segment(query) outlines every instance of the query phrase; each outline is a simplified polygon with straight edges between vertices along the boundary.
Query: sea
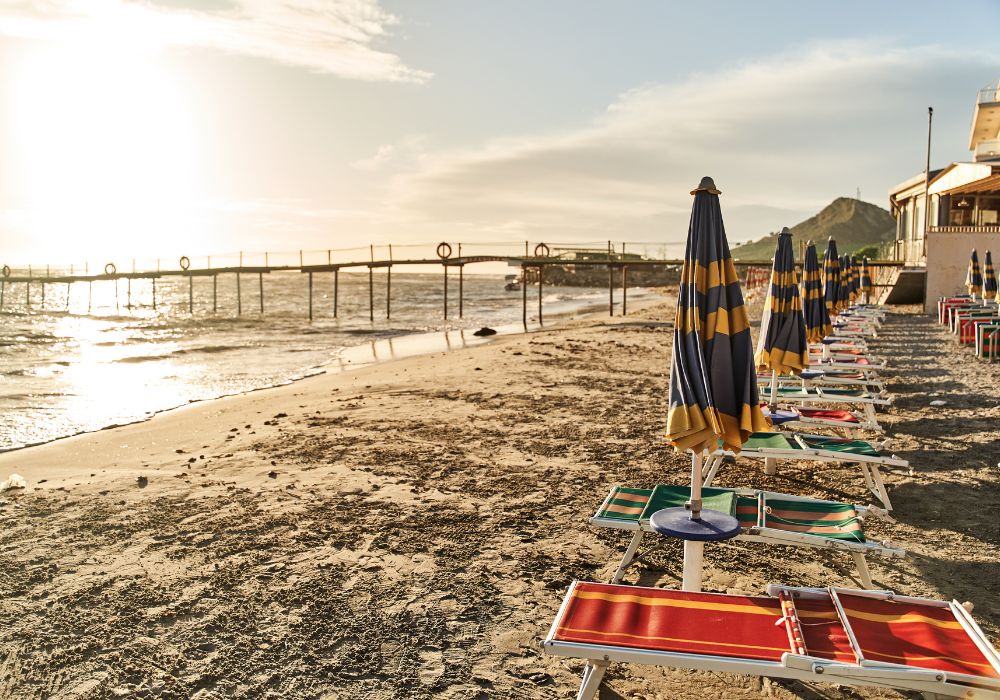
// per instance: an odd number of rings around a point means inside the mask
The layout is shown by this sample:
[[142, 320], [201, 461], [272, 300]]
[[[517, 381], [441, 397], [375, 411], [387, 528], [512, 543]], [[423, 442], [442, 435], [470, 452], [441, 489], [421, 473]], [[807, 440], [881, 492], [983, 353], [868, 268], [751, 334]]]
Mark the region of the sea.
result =
[[[323, 372], [334, 372], [409, 354], [452, 348], [480, 341], [472, 332], [484, 326], [506, 333], [522, 331], [522, 291], [505, 291], [504, 275], [465, 275], [460, 319], [457, 275], [448, 278], [448, 320], [444, 318], [444, 286], [441, 274], [392, 273], [390, 299], [384, 274], [374, 276], [374, 298], [370, 300], [368, 273], [339, 273], [336, 319], [333, 315], [333, 274], [314, 275], [313, 318], [309, 319], [308, 276], [298, 272], [276, 272], [241, 276], [238, 290], [235, 274], [206, 277], [161, 277], [154, 286], [150, 280], [102, 280], [91, 283], [55, 284], [40, 285], [6, 284], [0, 309], [0, 452], [81, 433], [144, 420], [162, 411], [194, 402], [286, 384]], [[545, 287], [542, 300], [545, 325], [608, 308], [608, 289], [577, 287]], [[528, 289], [528, 331], [538, 327], [537, 286]], [[629, 301], [657, 296], [653, 290], [629, 289]]]

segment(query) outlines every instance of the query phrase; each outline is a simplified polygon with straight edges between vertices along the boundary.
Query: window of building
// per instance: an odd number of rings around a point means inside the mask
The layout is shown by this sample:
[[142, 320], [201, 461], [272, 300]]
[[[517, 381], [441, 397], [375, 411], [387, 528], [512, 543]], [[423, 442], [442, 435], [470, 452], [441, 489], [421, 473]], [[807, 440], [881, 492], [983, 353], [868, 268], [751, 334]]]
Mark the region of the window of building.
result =
[[951, 208], [949, 212], [949, 217], [948, 224], [952, 226], [974, 226], [975, 196], [965, 195], [955, 195], [951, 197]]
[[995, 226], [1000, 224], [1000, 197], [991, 197], [983, 196], [978, 198], [977, 219], [977, 224], [981, 226]]

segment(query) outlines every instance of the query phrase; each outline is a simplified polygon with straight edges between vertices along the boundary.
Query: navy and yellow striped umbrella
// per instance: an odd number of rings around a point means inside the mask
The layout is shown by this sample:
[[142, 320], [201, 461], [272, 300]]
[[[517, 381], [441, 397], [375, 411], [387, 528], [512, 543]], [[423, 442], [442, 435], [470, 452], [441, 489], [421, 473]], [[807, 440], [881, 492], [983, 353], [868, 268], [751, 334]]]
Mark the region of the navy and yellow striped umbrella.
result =
[[824, 298], [829, 317], [835, 315], [839, 309], [838, 303], [840, 280], [840, 262], [837, 249], [836, 241], [831, 237], [828, 242], [828, 246], [825, 253], [823, 267]]
[[965, 285], [969, 293], [974, 297], [982, 291], [982, 277], [977, 253], [976, 249], [972, 249]]
[[839, 313], [847, 309], [850, 305], [851, 283], [851, 279], [850, 258], [846, 254], [840, 257], [840, 278], [837, 293], [837, 300], [836, 311]]
[[806, 250], [804, 265], [804, 297], [803, 312], [807, 338], [808, 342], [819, 342], [833, 331], [824, 297], [820, 267], [814, 242], [808, 241]]
[[679, 451], [690, 449], [697, 454], [704, 450], [715, 450], [720, 444], [727, 450], [739, 451], [751, 432], [769, 429], [760, 408], [748, 315], [726, 237], [717, 190], [709, 177], [695, 191], [679, 291], [671, 361], [667, 440]]
[[869, 301], [873, 288], [873, 284], [867, 257], [864, 257], [862, 261], [861, 290], [865, 296], [865, 302]]
[[797, 269], [795, 265], [791, 232], [785, 227], [777, 237], [769, 290], [765, 299], [755, 360], [758, 369], [768, 369], [778, 373], [798, 374], [808, 366], [808, 353]]
[[983, 294], [984, 299], [988, 300], [992, 300], [997, 297], [998, 285], [992, 261], [991, 251], [987, 250], [985, 254], [984, 263], [984, 271]]
[[852, 281], [852, 302], [856, 303], [860, 296], [862, 291], [861, 270], [861, 264], [859, 258], [856, 256], [852, 256], [851, 259]]

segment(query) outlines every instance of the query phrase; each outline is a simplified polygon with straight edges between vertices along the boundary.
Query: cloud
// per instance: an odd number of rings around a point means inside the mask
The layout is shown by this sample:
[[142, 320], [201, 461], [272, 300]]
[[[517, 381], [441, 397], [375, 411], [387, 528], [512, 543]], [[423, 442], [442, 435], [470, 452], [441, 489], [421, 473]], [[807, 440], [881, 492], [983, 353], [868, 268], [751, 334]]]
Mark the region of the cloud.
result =
[[583, 128], [494, 141], [472, 150], [427, 155], [419, 171], [397, 175], [390, 190], [394, 211], [405, 220], [461, 235], [515, 228], [524, 237], [570, 240], [684, 240], [690, 208], [689, 190], [706, 174], [714, 176], [723, 192], [723, 203], [730, 240], [745, 240], [805, 219], [837, 196], [854, 194], [859, 186], [866, 198], [883, 205], [888, 187], [922, 169], [922, 138], [927, 104], [932, 100], [948, 101], [954, 116], [937, 128], [964, 136], [976, 86], [995, 71], [996, 56], [936, 47], [896, 48], [869, 42], [840, 42], [812, 45], [688, 79], [678, 84], [641, 86], [624, 93]]
[[48, 1], [8, 0], [0, 3], [0, 35], [29, 39], [121, 45], [147, 51], [150, 47], [193, 47], [261, 58], [287, 65], [348, 78], [372, 81], [425, 82], [431, 74], [405, 65], [397, 55], [376, 48], [376, 44], [388, 36], [387, 28], [400, 20], [382, 9], [377, 0], [231, 0], [215, 10], [198, 10], [130, 0], [84, 0]]

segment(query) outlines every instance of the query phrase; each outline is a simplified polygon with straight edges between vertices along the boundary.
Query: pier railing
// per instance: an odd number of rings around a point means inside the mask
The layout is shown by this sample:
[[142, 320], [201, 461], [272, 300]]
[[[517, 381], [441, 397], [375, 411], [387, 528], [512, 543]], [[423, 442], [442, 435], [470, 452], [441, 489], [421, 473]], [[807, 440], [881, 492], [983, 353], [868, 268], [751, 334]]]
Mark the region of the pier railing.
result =
[[[620, 314], [627, 315], [628, 274], [630, 269], [678, 269], [684, 263], [681, 257], [667, 257], [671, 248], [679, 252], [680, 246], [653, 242], [594, 242], [549, 244], [525, 240], [524, 244], [504, 242], [391, 244], [352, 248], [266, 252], [243, 251], [201, 256], [180, 255], [175, 259], [128, 259], [120, 261], [59, 265], [1, 265], [0, 270], [0, 314], [11, 311], [9, 299], [18, 292], [14, 285], [24, 285], [24, 311], [55, 311], [46, 307], [45, 294], [47, 284], [92, 284], [96, 282], [114, 282], [117, 300], [119, 281], [126, 280], [126, 308], [132, 308], [132, 280], [150, 280], [152, 287], [152, 309], [157, 310], [157, 280], [170, 276], [188, 279], [188, 312], [194, 314], [194, 277], [212, 278], [212, 311], [218, 313], [218, 276], [235, 275], [237, 315], [243, 314], [243, 279], [256, 276], [260, 314], [265, 310], [264, 276], [276, 272], [301, 272], [307, 279], [309, 320], [314, 319], [314, 275], [332, 275], [332, 317], [339, 317], [339, 275], [342, 270], [368, 271], [369, 320], [375, 321], [375, 270], [384, 273], [386, 319], [391, 318], [393, 268], [424, 268], [441, 266], [443, 317], [449, 319], [449, 274], [457, 276], [458, 318], [464, 315], [464, 274], [466, 266], [497, 262], [519, 269], [523, 324], [528, 325], [528, 285], [537, 285], [538, 323], [543, 324], [543, 290], [547, 270], [558, 268], [568, 271], [591, 268], [607, 268], [608, 314], [614, 316], [616, 291], [621, 294]], [[770, 267], [771, 260], [736, 260], [736, 267]], [[870, 261], [874, 267], [899, 266], [899, 261]], [[40, 290], [40, 299], [32, 297], [32, 286]], [[87, 314], [91, 312], [92, 293], [88, 293]]]

